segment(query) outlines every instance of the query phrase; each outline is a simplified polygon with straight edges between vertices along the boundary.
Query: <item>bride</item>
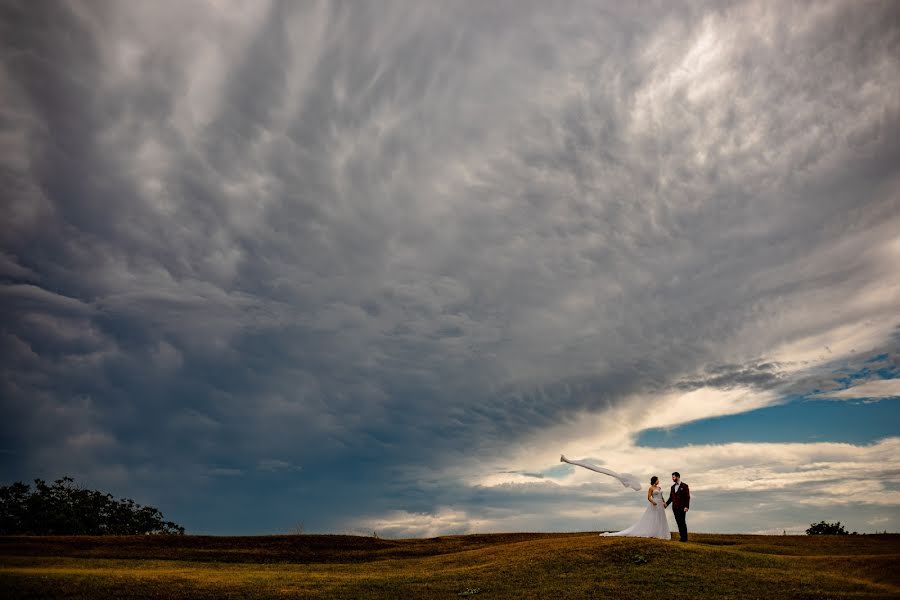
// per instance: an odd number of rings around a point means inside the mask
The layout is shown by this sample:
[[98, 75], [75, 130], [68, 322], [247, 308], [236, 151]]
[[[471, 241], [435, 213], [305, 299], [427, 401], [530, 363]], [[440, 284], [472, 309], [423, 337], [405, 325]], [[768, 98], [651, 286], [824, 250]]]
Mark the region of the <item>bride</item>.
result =
[[657, 476], [653, 476], [650, 481], [650, 486], [647, 492], [647, 499], [649, 504], [638, 522], [625, 530], [600, 534], [602, 536], [650, 537], [669, 540], [671, 537], [665, 510], [665, 503], [662, 497], [661, 488], [658, 484], [659, 480]]

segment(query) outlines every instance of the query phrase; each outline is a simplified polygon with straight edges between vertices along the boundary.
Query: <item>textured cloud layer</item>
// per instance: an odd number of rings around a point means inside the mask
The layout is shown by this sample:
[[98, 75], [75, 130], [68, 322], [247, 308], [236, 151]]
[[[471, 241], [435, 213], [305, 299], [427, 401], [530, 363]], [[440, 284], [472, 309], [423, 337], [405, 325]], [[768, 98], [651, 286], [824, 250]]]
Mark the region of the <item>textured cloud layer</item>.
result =
[[[894, 3], [737, 3], [624, 9], [591, 2], [555, 9], [533, 2], [479, 4], [230, 2], [12, 2], [0, 9], [0, 184], [3, 188], [0, 300], [2, 304], [2, 477], [74, 475], [176, 507], [187, 525], [214, 531], [287, 529], [298, 519], [311, 528], [347, 528], [359, 518], [347, 497], [374, 497], [372, 514], [436, 514], [439, 523], [455, 523], [475, 499], [444, 506], [427, 472], [474, 485], [505, 470], [538, 472], [550, 465], [566, 440], [586, 440], [572, 449], [629, 448], [638, 431], [765, 407], [814, 392], [835, 394], [875, 356], [880, 363], [855, 384], [896, 374], [900, 290], [900, 28]], [[226, 497], [231, 509], [199, 510], [174, 491], [203, 485], [199, 498]], [[777, 526], [758, 513], [720, 525], [756, 529]], [[538, 519], [529, 530], [554, 526]]]

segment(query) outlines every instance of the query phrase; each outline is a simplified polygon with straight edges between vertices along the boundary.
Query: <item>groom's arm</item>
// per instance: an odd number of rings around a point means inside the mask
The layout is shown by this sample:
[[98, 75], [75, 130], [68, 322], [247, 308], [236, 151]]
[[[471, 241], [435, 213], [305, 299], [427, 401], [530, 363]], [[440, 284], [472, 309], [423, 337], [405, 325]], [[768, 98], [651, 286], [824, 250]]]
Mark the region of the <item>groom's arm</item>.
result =
[[686, 511], [690, 508], [690, 492], [689, 488], [686, 484], [682, 484], [684, 491], [684, 507]]

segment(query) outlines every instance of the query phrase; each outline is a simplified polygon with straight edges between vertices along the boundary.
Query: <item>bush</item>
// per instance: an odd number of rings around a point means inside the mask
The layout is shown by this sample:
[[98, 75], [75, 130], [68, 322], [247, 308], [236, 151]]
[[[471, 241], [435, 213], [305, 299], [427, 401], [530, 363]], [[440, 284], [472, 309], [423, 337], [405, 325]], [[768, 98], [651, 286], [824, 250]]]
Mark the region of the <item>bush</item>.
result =
[[826, 523], [824, 520], [816, 524], [812, 524], [806, 531], [806, 535], [847, 535], [848, 533], [840, 522], [834, 523]]
[[142, 506], [129, 499], [115, 500], [112, 495], [78, 488], [71, 477], [65, 477], [49, 485], [36, 478], [34, 491], [29, 485], [20, 482], [0, 487], [0, 535], [109, 535], [184, 534], [184, 528], [170, 521], [165, 521], [161, 512], [156, 508]]

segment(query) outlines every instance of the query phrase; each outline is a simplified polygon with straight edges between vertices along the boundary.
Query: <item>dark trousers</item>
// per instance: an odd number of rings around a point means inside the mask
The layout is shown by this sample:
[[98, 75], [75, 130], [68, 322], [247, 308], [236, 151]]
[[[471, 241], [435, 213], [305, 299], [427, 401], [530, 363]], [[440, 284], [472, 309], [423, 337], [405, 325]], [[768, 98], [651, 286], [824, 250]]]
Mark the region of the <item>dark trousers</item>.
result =
[[686, 542], [688, 539], [688, 533], [685, 518], [687, 517], [683, 507], [673, 505], [673, 513], [678, 527], [680, 539], [681, 542]]

